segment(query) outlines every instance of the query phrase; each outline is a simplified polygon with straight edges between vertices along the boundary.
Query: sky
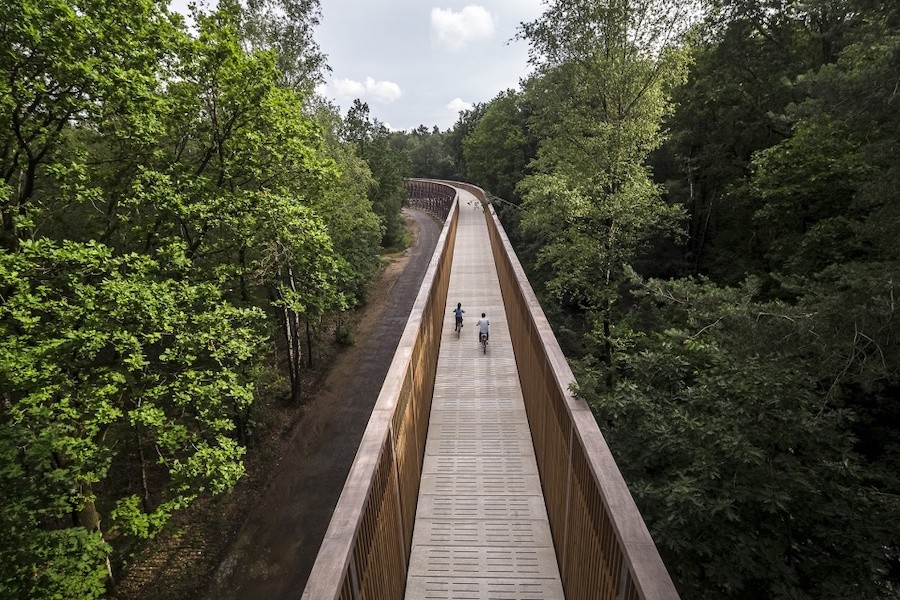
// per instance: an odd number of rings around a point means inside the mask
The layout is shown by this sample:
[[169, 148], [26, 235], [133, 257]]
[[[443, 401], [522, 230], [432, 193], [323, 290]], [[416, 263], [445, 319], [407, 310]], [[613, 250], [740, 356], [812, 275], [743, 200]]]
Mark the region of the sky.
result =
[[[472, 108], [475, 103], [487, 102], [506, 89], [519, 87], [519, 82], [528, 72], [528, 43], [514, 39], [520, 23], [536, 20], [543, 13], [542, 0], [320, 0], [321, 20], [313, 35], [330, 68], [318, 92], [339, 106], [344, 115], [357, 97], [369, 105], [370, 115], [394, 130], [408, 130], [424, 125], [445, 131], [453, 126], [460, 111]], [[169, 0], [173, 9], [186, 13], [189, 0]], [[199, 4], [207, 7], [216, 5], [216, 0], [199, 0]]]
[[518, 87], [519, 80], [528, 73], [528, 44], [513, 39], [521, 22], [535, 20], [542, 12], [541, 0], [474, 0], [464, 1], [430, 0], [321, 0], [322, 18], [314, 36], [332, 69], [319, 91], [340, 106], [344, 115], [356, 97], [369, 104], [370, 115], [395, 130], [409, 130], [423, 124], [430, 128], [436, 124], [442, 131], [452, 127], [461, 111], [479, 102], [487, 102], [504, 90]]

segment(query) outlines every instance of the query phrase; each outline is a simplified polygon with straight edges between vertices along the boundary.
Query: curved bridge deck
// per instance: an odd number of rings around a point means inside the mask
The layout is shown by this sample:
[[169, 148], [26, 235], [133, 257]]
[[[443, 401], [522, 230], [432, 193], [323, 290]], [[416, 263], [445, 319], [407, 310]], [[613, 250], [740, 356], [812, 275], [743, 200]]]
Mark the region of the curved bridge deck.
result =
[[[460, 190], [460, 211], [446, 306], [414, 528], [406, 591], [408, 600], [458, 598], [533, 599], [562, 600], [563, 593], [529, 427], [499, 283], [481, 202], [468, 192]], [[476, 322], [483, 311], [490, 320], [490, 341], [485, 355], [478, 343]], [[461, 336], [456, 337], [452, 310], [459, 301], [466, 312]]]

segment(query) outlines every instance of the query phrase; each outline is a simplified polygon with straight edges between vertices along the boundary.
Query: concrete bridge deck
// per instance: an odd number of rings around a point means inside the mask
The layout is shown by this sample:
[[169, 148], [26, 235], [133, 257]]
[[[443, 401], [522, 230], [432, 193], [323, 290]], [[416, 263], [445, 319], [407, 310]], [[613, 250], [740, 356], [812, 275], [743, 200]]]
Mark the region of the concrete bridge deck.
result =
[[[464, 598], [508, 600], [556, 600], [564, 597], [509, 331], [482, 205], [471, 193], [460, 190], [458, 229], [452, 264], [413, 537], [405, 597], [410, 600]], [[476, 322], [483, 311], [490, 320], [490, 342], [485, 355], [478, 343]], [[466, 312], [461, 336], [455, 334], [452, 310], [459, 301]]]

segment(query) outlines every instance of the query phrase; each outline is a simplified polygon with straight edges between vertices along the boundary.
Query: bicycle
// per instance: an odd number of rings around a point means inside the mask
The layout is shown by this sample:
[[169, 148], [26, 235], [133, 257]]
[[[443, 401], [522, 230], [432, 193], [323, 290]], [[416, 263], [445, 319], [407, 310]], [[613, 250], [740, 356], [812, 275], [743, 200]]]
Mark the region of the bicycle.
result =
[[459, 339], [461, 335], [461, 330], [463, 326], [463, 322], [462, 318], [458, 318], [456, 322], [456, 326], [457, 338]]
[[486, 352], [488, 344], [488, 335], [485, 333], [481, 333], [480, 332], [479, 337], [480, 345], [481, 343], [483, 349], [483, 353], [486, 354]]

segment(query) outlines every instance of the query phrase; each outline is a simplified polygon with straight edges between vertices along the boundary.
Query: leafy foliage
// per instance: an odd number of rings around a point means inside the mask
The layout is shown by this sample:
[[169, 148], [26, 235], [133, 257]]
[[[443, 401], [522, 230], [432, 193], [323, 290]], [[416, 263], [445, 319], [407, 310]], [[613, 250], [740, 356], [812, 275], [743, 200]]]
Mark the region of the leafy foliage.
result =
[[390, 133], [385, 125], [377, 120], [370, 120], [368, 105], [357, 99], [347, 114], [343, 131], [344, 139], [355, 145], [359, 156], [366, 161], [374, 179], [374, 184], [368, 192], [375, 213], [380, 217], [384, 231], [382, 245], [388, 248], [402, 243], [403, 227], [400, 211], [406, 196], [403, 180], [408, 176], [410, 168], [408, 155], [392, 146]]
[[[509, 176], [524, 199], [522, 210], [506, 220], [547, 305], [547, 311], [573, 359], [581, 393], [591, 405], [684, 598], [896, 598], [900, 560], [895, 523], [900, 515], [899, 319], [896, 309], [898, 204], [897, 36], [900, 14], [891, 2], [704, 2], [701, 22], [691, 22], [682, 8], [670, 2], [594, 3], [566, 0], [548, 4], [542, 19], [522, 25], [521, 36], [530, 42], [536, 73], [524, 83], [530, 116], [526, 127], [540, 149], [524, 174], [495, 157], [466, 154], [466, 167], [497, 186]], [[501, 144], [511, 127], [495, 128], [488, 118], [493, 102], [461, 126], [472, 149]], [[646, 280], [634, 270], [651, 271], [681, 274], [669, 280]]]
[[[616, 386], [606, 390], [589, 358], [580, 364], [581, 393], [591, 401], [607, 437], [684, 596], [695, 597], [843, 598], [853, 594], [877, 598], [883, 593], [884, 549], [889, 546], [897, 510], [873, 483], [860, 456], [854, 451], [853, 412], [830, 408], [815, 388], [815, 368], [791, 351], [808, 336], [814, 318], [788, 305], [755, 303], [753, 286], [724, 290], [708, 283], [650, 281], [638, 288], [639, 301], [627, 321], [619, 326], [622, 349]], [[754, 335], [756, 343], [746, 344], [747, 335]], [[629, 327], [640, 322], [642, 331]]]
[[0, 217], [0, 525], [10, 533], [0, 543], [0, 590], [10, 597], [89, 598], [103, 595], [109, 579], [135, 541], [156, 535], [175, 513], [202, 496], [226, 493], [243, 474], [242, 459], [261, 363], [282, 360], [294, 400], [301, 400], [301, 370], [310, 362], [322, 320], [363, 299], [376, 268], [383, 227], [365, 194], [373, 176], [351, 146], [337, 137], [343, 123], [316, 115], [309, 97], [324, 62], [310, 35], [318, 17], [318, 1], [224, 2], [213, 11], [192, 7], [192, 30], [162, 2], [144, 0], [121, 6], [80, 0], [4, 4], [0, 9], [2, 82], [0, 86]]
[[530, 124], [541, 133], [533, 174], [519, 184], [524, 197], [522, 229], [544, 242], [537, 261], [550, 265], [552, 273], [548, 288], [563, 303], [587, 314], [587, 321], [600, 321], [604, 344], [604, 362], [613, 365], [612, 313], [626, 266], [655, 233], [672, 229], [680, 215], [678, 208], [664, 205], [644, 163], [649, 153], [661, 143], [660, 121], [669, 109], [669, 89], [682, 79], [686, 62], [684, 54], [669, 45], [681, 26], [681, 8], [668, 3], [616, 3], [552, 2], [542, 19], [523, 26], [522, 33], [532, 44], [532, 60], [540, 69], [527, 90], [535, 110]]
[[[232, 487], [243, 471], [240, 458], [244, 450], [229, 437], [235, 414], [252, 401], [252, 384], [245, 367], [260, 344], [261, 312], [231, 307], [211, 285], [193, 285], [177, 277], [179, 266], [135, 255], [115, 257], [106, 246], [66, 242], [59, 246], [45, 241], [24, 243], [19, 253], [0, 256], [0, 289], [4, 290], [0, 314], [0, 379], [4, 409], [2, 422], [4, 525], [22, 534], [71, 542], [61, 546], [83, 554], [78, 560], [92, 560], [68, 573], [52, 573], [50, 580], [75, 581], [83, 571], [105, 574], [105, 568], [95, 569], [104, 544], [99, 534], [100, 516], [96, 515], [94, 487], [105, 482], [115, 461], [134, 461], [132, 454], [155, 448], [157, 467], [169, 482], [139, 507], [137, 496], [119, 496], [112, 523], [116, 530], [143, 537], [155, 534], [174, 509], [184, 507], [205, 490], [219, 494]], [[87, 526], [79, 535], [42, 530], [40, 526], [68, 519]], [[33, 545], [3, 547], [11, 565], [25, 566]], [[70, 558], [50, 556], [51, 563], [69, 564]], [[103, 500], [113, 501], [107, 488]], [[5, 583], [16, 587], [16, 576]]]
[[527, 129], [529, 110], [524, 97], [512, 89], [500, 94], [487, 104], [471, 133], [463, 141], [463, 153], [466, 165], [470, 165], [466, 175], [500, 197], [512, 201], [517, 200], [516, 185], [524, 178], [526, 167], [535, 154], [535, 143]]

